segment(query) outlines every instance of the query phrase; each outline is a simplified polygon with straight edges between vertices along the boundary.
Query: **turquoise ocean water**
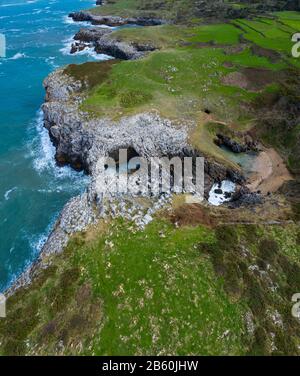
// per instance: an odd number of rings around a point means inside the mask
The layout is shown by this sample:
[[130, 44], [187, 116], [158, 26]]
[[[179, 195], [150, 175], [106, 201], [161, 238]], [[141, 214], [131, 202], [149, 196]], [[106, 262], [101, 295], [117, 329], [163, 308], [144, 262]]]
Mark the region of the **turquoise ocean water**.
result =
[[49, 140], [47, 132], [42, 128], [42, 119], [39, 109], [44, 99], [43, 79], [56, 68], [69, 63], [78, 63], [86, 61], [93, 61], [96, 57], [88, 53], [81, 55], [71, 56], [66, 53], [69, 40], [82, 25], [73, 23], [65, 17], [69, 12], [93, 6], [96, 0], [0, 0], [0, 33], [5, 34], [7, 42], [7, 58], [0, 58], [0, 291], [4, 290], [37, 256], [44, 241], [60, 211], [69, 198], [81, 192], [85, 187], [88, 181], [87, 177], [73, 171], [68, 167], [58, 168], [53, 159], [54, 149]]

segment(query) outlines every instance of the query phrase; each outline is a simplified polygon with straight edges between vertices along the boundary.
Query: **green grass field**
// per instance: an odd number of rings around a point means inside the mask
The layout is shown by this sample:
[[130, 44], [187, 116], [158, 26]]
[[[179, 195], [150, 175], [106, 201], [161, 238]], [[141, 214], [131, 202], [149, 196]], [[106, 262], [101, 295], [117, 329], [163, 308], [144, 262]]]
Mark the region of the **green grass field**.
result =
[[[38, 279], [27, 289], [21, 290], [8, 301], [8, 320], [0, 322], [0, 354], [66, 354], [105, 355], [182, 355], [293, 354], [297, 354], [299, 342], [299, 324], [290, 314], [290, 300], [300, 278], [300, 243], [296, 225], [282, 226], [228, 226], [211, 229], [201, 226], [176, 228], [167, 220], [157, 219], [143, 231], [138, 231], [130, 224], [120, 221], [103, 224], [73, 238], [63, 254], [52, 258], [52, 266], [41, 273]], [[253, 332], [248, 333], [246, 316], [253, 313]], [[273, 312], [278, 312], [285, 329], [272, 321]], [[257, 265], [259, 272], [251, 271], [251, 265]], [[272, 286], [279, 286], [273, 292]], [[274, 339], [269, 333], [275, 333]]]
[[[283, 22], [291, 21], [300, 26], [300, 16], [291, 11], [265, 18], [261, 17], [254, 20], [236, 20], [226, 24], [218, 24], [184, 27], [170, 25], [142, 28], [132, 28], [115, 31], [110, 37], [139, 43], [146, 42], [155, 45], [158, 50], [137, 61], [122, 61], [112, 65], [108, 73], [106, 68], [109, 63], [103, 63], [104, 75], [99, 74], [98, 85], [95, 77], [85, 100], [81, 108], [92, 116], [107, 116], [115, 119], [139, 112], [157, 110], [163, 116], [180, 121], [193, 120], [198, 124], [199, 130], [191, 133], [192, 142], [198, 149], [206, 154], [224, 162], [224, 156], [213, 143], [214, 134], [209, 138], [200, 130], [206, 125], [202, 115], [204, 109], [209, 109], [215, 120], [222, 121], [237, 130], [244, 130], [252, 126], [255, 113], [251, 113], [251, 107], [263, 91], [277, 91], [281, 79], [290, 74], [285, 72], [288, 68], [299, 66], [299, 61], [291, 56], [291, 33], [295, 29], [283, 30]], [[241, 86], [241, 78], [234, 79], [230, 85], [223, 81], [227, 74], [241, 72], [247, 75], [245, 87]], [[75, 78], [80, 77], [80, 69], [78, 67]], [[92, 73], [96, 64], [90, 65]], [[202, 134], [205, 136], [202, 141], [198, 136]], [[97, 63], [100, 71], [102, 65]], [[87, 70], [82, 68], [85, 76]]]

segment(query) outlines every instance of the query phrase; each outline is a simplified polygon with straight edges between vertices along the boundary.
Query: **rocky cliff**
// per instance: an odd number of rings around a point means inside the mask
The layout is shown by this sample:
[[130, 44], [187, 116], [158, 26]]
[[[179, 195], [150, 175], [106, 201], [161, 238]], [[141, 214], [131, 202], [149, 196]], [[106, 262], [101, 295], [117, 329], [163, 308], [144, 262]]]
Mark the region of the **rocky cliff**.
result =
[[154, 51], [157, 47], [151, 42], [145, 43], [147, 42], [142, 43], [130, 42], [120, 40], [113, 35], [113, 30], [109, 29], [89, 28], [82, 28], [79, 32], [75, 34], [74, 38], [75, 42], [71, 45], [71, 53], [75, 53], [83, 50], [87, 47], [93, 47], [95, 51], [99, 54], [106, 54], [115, 58], [125, 60], [133, 60], [138, 59], [145, 55], [148, 52]]
[[78, 12], [74, 12], [68, 15], [75, 21], [79, 21], [80, 22], [84, 21], [88, 21], [95, 25], [105, 25], [114, 27], [117, 26], [129, 25], [148, 26], [153, 26], [160, 25], [166, 23], [166, 21], [158, 18], [144, 17], [130, 17], [107, 16], [95, 15], [88, 11], [82, 11]]
[[[120, 149], [128, 149], [134, 155], [146, 158], [168, 156], [190, 156], [201, 155], [188, 144], [188, 128], [190, 124], [174, 125], [170, 120], [162, 118], [159, 114], [148, 112], [122, 118], [116, 121], [106, 118], [89, 119], [86, 113], [80, 111], [80, 104], [83, 98], [82, 83], [65, 74], [63, 70], [58, 70], [50, 75], [44, 82], [47, 95], [43, 107], [45, 126], [49, 131], [50, 136], [56, 147], [56, 159], [59, 164], [69, 164], [76, 169], [84, 169], [92, 178], [86, 193], [71, 200], [66, 206], [43, 250], [44, 253], [61, 251], [72, 233], [83, 230], [87, 226], [103, 216], [107, 208], [103, 198], [98, 195], [95, 184], [97, 180], [97, 163], [100, 157], [109, 156], [115, 157]], [[151, 219], [151, 215], [157, 210], [162, 207], [168, 198], [164, 196], [153, 199], [149, 209], [145, 210], [142, 206], [136, 205], [130, 197], [125, 196], [109, 198], [110, 211], [112, 202], [116, 205], [110, 212], [133, 219], [140, 225], [146, 224]], [[214, 182], [229, 178], [241, 184], [243, 180], [239, 173], [214, 162], [205, 161], [205, 189], [206, 195]], [[124, 203], [127, 199], [131, 203], [129, 213], [125, 208]]]

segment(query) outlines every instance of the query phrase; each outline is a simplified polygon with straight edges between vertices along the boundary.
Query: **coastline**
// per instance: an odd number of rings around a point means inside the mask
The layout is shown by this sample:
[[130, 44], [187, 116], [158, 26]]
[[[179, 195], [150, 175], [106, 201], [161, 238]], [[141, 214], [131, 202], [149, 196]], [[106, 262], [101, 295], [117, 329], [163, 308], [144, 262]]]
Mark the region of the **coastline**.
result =
[[[189, 145], [186, 128], [190, 125], [183, 126], [180, 130], [167, 119], [163, 119], [156, 113], [141, 113], [137, 116], [122, 119], [120, 122], [112, 122], [108, 119], [101, 120], [98, 132], [90, 134], [79, 134], [78, 125], [81, 121], [83, 129], [96, 129], [95, 124], [88, 125], [82, 120], [84, 117], [77, 108], [82, 100], [81, 95], [82, 83], [72, 79], [63, 73], [64, 67], [53, 72], [44, 81], [46, 100], [42, 107], [44, 115], [44, 125], [48, 130], [49, 136], [56, 148], [56, 161], [60, 164], [69, 164], [76, 169], [83, 169], [95, 178], [95, 164], [99, 155], [108, 155], [121, 147], [133, 147], [139, 156], [160, 155], [171, 155], [175, 156], [179, 154], [194, 155], [196, 151]], [[48, 267], [47, 260], [50, 255], [62, 252], [72, 234], [86, 229], [89, 225], [94, 224], [102, 218], [105, 210], [99, 202], [99, 198], [95, 198], [94, 188], [92, 183], [84, 194], [72, 198], [63, 208], [37, 259], [6, 289], [5, 294], [10, 296], [21, 287], [28, 286], [33, 278], [37, 276], [42, 269]], [[233, 170], [213, 162], [206, 162], [205, 169], [206, 174], [205, 185], [205, 194], [208, 198], [208, 192], [215, 183], [229, 178], [242, 184], [243, 179], [238, 170]], [[157, 208], [149, 210], [138, 207], [136, 209], [135, 221], [137, 225], [142, 227], [152, 220], [152, 215], [169, 201], [164, 198], [152, 204]], [[60, 144], [60, 132], [69, 132], [69, 127], [75, 125], [72, 135], [64, 144]], [[122, 57], [125, 59], [134, 59], [142, 57], [147, 50], [144, 46], [139, 48], [144, 51], [137, 56], [134, 54]], [[148, 26], [155, 24], [163, 24], [166, 22], [150, 19], [147, 23], [144, 17], [142, 21]], [[149, 134], [144, 124], [155, 125], [156, 129], [153, 136], [153, 128]], [[113, 143], [106, 145], [102, 135], [107, 133], [106, 139], [114, 139]], [[129, 214], [122, 209], [117, 215], [125, 217]], [[101, 137], [91, 148], [90, 140], [99, 138], [98, 133]], [[116, 126], [123, 128], [119, 137], [118, 132], [113, 131]], [[144, 144], [144, 139], [153, 139], [152, 144]], [[128, 44], [124, 44], [121, 51], [128, 50]], [[69, 145], [75, 145], [76, 150], [75, 155]], [[110, 48], [116, 50], [114, 41]], [[83, 138], [86, 148], [81, 148]], [[127, 140], [127, 146], [124, 142], [124, 135]], [[95, 212], [95, 202], [98, 208]], [[169, 135], [162, 138], [162, 134]], [[127, 124], [132, 124], [130, 129]], [[149, 51], [154, 49], [150, 46]]]
[[[123, 217], [133, 218], [137, 226], [142, 228], [152, 220], [152, 215], [170, 201], [169, 196], [154, 200], [150, 209], [135, 204], [131, 197], [110, 197], [107, 204], [102, 198], [97, 196], [96, 185], [97, 176], [96, 163], [99, 155], [109, 155], [123, 147], [133, 147], [138, 155], [146, 157], [150, 155], [171, 155], [175, 156], [182, 153], [189, 157], [195, 153], [189, 144], [185, 126], [179, 129], [168, 120], [161, 118], [157, 113], [143, 113], [114, 122], [108, 119], [97, 120], [97, 128], [92, 120], [88, 125], [78, 107], [81, 101], [80, 92], [81, 84], [71, 79], [63, 73], [63, 67], [50, 74], [43, 83], [46, 89], [46, 101], [42, 107], [44, 114], [44, 123], [49, 132], [50, 137], [56, 146], [57, 153], [56, 160], [63, 164], [67, 163], [76, 168], [80, 165], [80, 169], [84, 168], [92, 177], [92, 182], [84, 193], [71, 199], [64, 207], [37, 259], [5, 292], [7, 296], [11, 296], [17, 289], [28, 285], [41, 269], [48, 266], [47, 260], [50, 255], [61, 253], [73, 234], [84, 230], [90, 225], [95, 224], [108, 213]], [[216, 181], [225, 180], [229, 177], [239, 182], [244, 181], [239, 172], [227, 168], [219, 164], [205, 161], [205, 168], [206, 173], [205, 184], [206, 198], [209, 191]], [[83, 138], [85, 140], [87, 149], [80, 147], [80, 161], [79, 163], [77, 151], [74, 156], [71, 146], [78, 150]], [[67, 129], [69, 137], [62, 141], [61, 134]], [[129, 200], [131, 207], [127, 210], [122, 203]], [[76, 127], [76, 131], [70, 133], [69, 128], [73, 123]], [[84, 133], [86, 129], [93, 129], [91, 134]], [[112, 212], [106, 209], [110, 206], [114, 206]], [[92, 146], [87, 140], [93, 140]], [[116, 211], [116, 207], [121, 203], [120, 207]], [[81, 129], [78, 125], [82, 121]], [[112, 140], [109, 144], [106, 140]], [[149, 140], [146, 144], [144, 140]]]
[[[74, 199], [78, 198], [82, 195], [78, 196], [73, 196], [62, 208], [58, 217], [55, 221], [49, 234], [48, 234], [43, 246], [42, 246], [40, 251], [36, 258], [27, 266], [24, 268], [23, 272], [18, 275], [2, 292], [7, 298], [14, 294], [17, 290], [25, 286], [27, 286], [31, 283], [32, 279], [36, 277], [42, 270], [48, 267], [47, 260], [48, 256], [55, 253], [55, 242], [53, 242], [51, 247], [46, 247], [46, 244], [56, 231], [58, 225], [61, 221], [62, 218], [65, 218], [64, 213], [66, 213], [68, 209], [71, 205]], [[56, 241], [61, 241], [64, 245], [64, 238], [62, 234], [58, 240]], [[52, 144], [49, 133], [45, 128], [43, 123], [43, 127], [47, 132], [47, 136]], [[57, 163], [54, 158], [53, 156], [53, 162]], [[40, 107], [39, 114], [42, 110]], [[57, 69], [59, 70], [61, 68], [56, 68]], [[20, 58], [22, 57], [20, 53]], [[44, 94], [47, 95], [47, 93]]]
[[[48, 4], [46, 0], [36, 2], [16, 1], [9, 0], [4, 3], [12, 6], [1, 6], [0, 29], [9, 39], [6, 58], [0, 58], [1, 70], [0, 78], [1, 84], [1, 127], [0, 187], [1, 247], [0, 258], [1, 262], [0, 283], [1, 292], [7, 289], [30, 264], [36, 259], [62, 208], [70, 198], [82, 192], [89, 178], [68, 167], [58, 169], [54, 157], [55, 148], [49, 139], [47, 130], [43, 126], [42, 114], [40, 108], [44, 100], [45, 94], [42, 84], [45, 77], [58, 66], [95, 60], [92, 56], [77, 56], [65, 55], [60, 52], [68, 35], [74, 35], [78, 28], [75, 24], [66, 24], [63, 15], [77, 8], [91, 6], [90, 0], [66, 2], [60, 1]], [[13, 101], [7, 93], [14, 93]]]
[[[94, 48], [96, 53], [108, 53], [116, 59], [61, 66], [44, 79], [45, 100], [42, 106], [44, 129], [52, 143], [53, 161], [59, 166], [88, 175], [85, 192], [72, 191], [68, 198], [74, 195], [63, 207], [38, 257], [5, 292], [8, 301], [7, 319], [0, 322], [0, 355], [196, 355], [298, 355], [300, 350], [300, 328], [290, 312], [292, 294], [297, 291], [300, 272], [299, 216], [297, 211], [299, 186], [295, 172], [298, 160], [289, 158], [297, 154], [296, 141], [300, 108], [297, 101], [299, 91], [298, 78], [290, 84], [288, 58], [282, 53], [283, 62], [273, 62], [274, 53], [249, 41], [236, 24], [202, 24], [202, 19], [197, 26], [165, 25], [121, 28], [113, 31], [94, 26], [79, 30], [74, 37], [73, 53], [80, 55], [80, 48]], [[128, 163], [131, 158], [141, 157], [148, 161], [152, 157], [204, 157], [204, 196], [184, 189], [177, 194], [173, 192], [153, 194], [148, 171]], [[128, 192], [102, 191], [103, 185], [112, 182], [113, 167], [103, 178], [103, 161], [104, 157], [111, 157], [116, 163], [118, 173], [126, 174]], [[235, 82], [226, 87], [226, 77], [242, 71], [251, 85], [259, 82], [257, 93], [242, 87]], [[277, 18], [267, 23], [258, 19], [244, 21], [256, 27], [275, 28], [275, 39], [278, 44]], [[266, 73], [280, 86], [276, 92], [261, 77]], [[171, 180], [158, 173], [162, 186]], [[300, 23], [300, 15], [291, 14], [293, 21]], [[127, 149], [127, 159], [119, 154], [121, 149]], [[278, 16], [278, 22], [288, 16], [284, 13]], [[256, 43], [263, 43], [260, 33]], [[293, 139], [286, 129], [293, 132]]]
[[[128, 117], [115, 122], [105, 118], [94, 121], [86, 121], [85, 116], [78, 108], [84, 97], [82, 82], [74, 80], [64, 72], [64, 68], [60, 68], [45, 79], [46, 100], [42, 107], [44, 115], [44, 125], [48, 130], [49, 136], [56, 148], [56, 161], [61, 165], [70, 164], [72, 168], [79, 170], [84, 169], [92, 178], [94, 182], [97, 178], [96, 164], [98, 156], [114, 154], [116, 150], [122, 147], [131, 147], [139, 156], [160, 155], [183, 155], [190, 156], [198, 153], [189, 143], [187, 130], [191, 125], [187, 123], [179, 129], [167, 119], [162, 118], [156, 113], [141, 113], [136, 116]], [[73, 198], [65, 205], [48, 238], [44, 245], [38, 258], [5, 292], [10, 297], [16, 290], [29, 284], [32, 279], [47, 265], [48, 255], [61, 253], [73, 234], [84, 230], [104, 217], [106, 209], [97, 195], [93, 181], [82, 195]], [[103, 33], [104, 39], [99, 46], [99, 30], [81, 29], [77, 34], [77, 40], [91, 42], [96, 34], [98, 53], [104, 52], [125, 60], [134, 60], [142, 57], [145, 53], [155, 50], [154, 46], [142, 45], [131, 52], [131, 44], [113, 40], [105, 39], [112, 31], [100, 30], [100, 41]], [[244, 191], [245, 180], [238, 169], [232, 169], [212, 161], [206, 161], [205, 168], [205, 193], [206, 199], [212, 186], [228, 179], [238, 184], [237, 201], [244, 196], [251, 201], [256, 202], [256, 192], [258, 185], [248, 187], [250, 191]], [[70, 15], [76, 21], [85, 21], [112, 26], [119, 26], [127, 24], [136, 24], [145, 26], [164, 25], [167, 21], [150, 18], [132, 19], [117, 18], [107, 16], [95, 18], [80, 12], [76, 12]], [[142, 226], [152, 220], [152, 215], [169, 200], [161, 202], [156, 202], [156, 210], [144, 211], [136, 207], [138, 213], [135, 217], [135, 221], [138, 226]], [[115, 215], [126, 216], [127, 211], [123, 209]], [[149, 133], [145, 124], [156, 125]], [[143, 144], [146, 139], [154, 139], [151, 144]], [[169, 135], [161, 139], [161, 134]], [[115, 140], [107, 145], [107, 140]], [[110, 204], [117, 199], [112, 197]], [[92, 132], [85, 131], [92, 128]]]

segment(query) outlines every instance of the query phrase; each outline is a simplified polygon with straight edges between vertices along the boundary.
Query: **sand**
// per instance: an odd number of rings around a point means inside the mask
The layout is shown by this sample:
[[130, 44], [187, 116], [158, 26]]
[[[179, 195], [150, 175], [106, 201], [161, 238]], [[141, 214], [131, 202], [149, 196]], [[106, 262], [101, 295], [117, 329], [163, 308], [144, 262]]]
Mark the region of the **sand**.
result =
[[277, 191], [286, 181], [293, 180], [293, 178], [286, 167], [284, 161], [276, 151], [272, 148], [268, 148], [263, 150], [256, 159], [252, 167], [252, 172], [249, 177], [247, 183], [248, 188], [253, 192], [260, 190], [264, 194], [266, 194], [269, 192], [273, 193]]

